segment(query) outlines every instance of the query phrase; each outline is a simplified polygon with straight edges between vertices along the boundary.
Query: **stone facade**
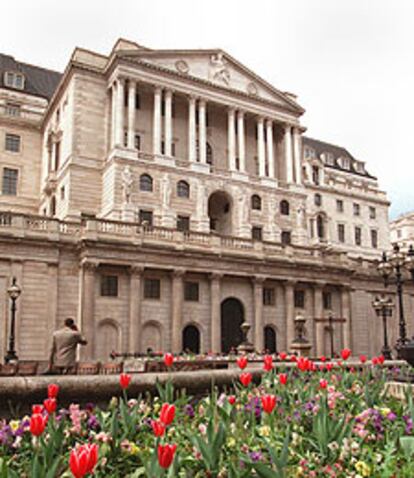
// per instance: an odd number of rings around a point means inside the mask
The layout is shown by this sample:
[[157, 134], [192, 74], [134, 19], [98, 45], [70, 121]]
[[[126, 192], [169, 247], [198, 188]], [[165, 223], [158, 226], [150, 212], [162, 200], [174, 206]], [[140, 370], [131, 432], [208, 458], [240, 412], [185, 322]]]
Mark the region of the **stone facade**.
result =
[[[364, 165], [342, 148], [305, 137], [300, 121], [303, 111], [292, 94], [279, 91], [221, 50], [150, 50], [120, 39], [108, 57], [76, 48], [62, 77], [54, 75], [43, 95], [0, 82], [0, 142], [10, 133], [20, 136], [20, 149], [15, 152], [0, 150], [3, 179], [0, 222], [0, 294], [0, 354], [4, 354], [8, 332], [7, 286], [14, 275], [23, 291], [18, 303], [17, 334], [20, 358], [46, 358], [52, 331], [68, 316], [75, 317], [90, 343], [82, 351], [82, 358], [106, 360], [111, 351], [145, 352], [148, 348], [178, 352], [185, 348], [219, 352], [233, 346], [241, 320], [252, 324], [251, 337], [257, 350], [269, 349], [288, 350], [294, 337], [294, 317], [300, 313], [307, 318], [307, 332], [314, 354], [329, 353], [328, 315], [340, 320], [334, 324], [335, 351], [347, 345], [357, 353], [378, 353], [382, 342], [380, 325], [371, 307], [372, 297], [383, 289], [374, 264], [382, 249], [389, 249], [388, 200]], [[19, 115], [11, 115], [8, 106], [14, 97], [23, 105]], [[21, 113], [37, 104], [36, 117], [27, 117]], [[414, 308], [412, 293], [406, 293], [407, 313]], [[0, 61], [0, 74], [5, 77], [11, 66]], [[26, 71], [26, 85], [39, 72]], [[392, 323], [391, 339], [395, 339], [396, 327]], [[19, 170], [15, 177], [4, 168]], [[39, 69], [47, 77], [53, 73]]]
[[401, 215], [390, 223], [390, 228], [391, 244], [397, 244], [404, 249], [408, 249], [410, 245], [414, 244], [414, 212]]

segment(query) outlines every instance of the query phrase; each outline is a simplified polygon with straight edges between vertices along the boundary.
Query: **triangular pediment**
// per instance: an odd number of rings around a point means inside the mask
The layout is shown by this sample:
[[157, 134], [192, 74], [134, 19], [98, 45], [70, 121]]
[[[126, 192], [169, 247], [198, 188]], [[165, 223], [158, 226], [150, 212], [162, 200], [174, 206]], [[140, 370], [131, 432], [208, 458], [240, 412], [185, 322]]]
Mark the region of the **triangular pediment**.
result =
[[221, 87], [239, 91], [252, 97], [260, 98], [300, 113], [304, 111], [296, 102], [293, 95], [278, 90], [222, 50], [142, 50], [138, 51], [123, 51], [122, 56], [136, 59], [179, 74], [203, 80]]

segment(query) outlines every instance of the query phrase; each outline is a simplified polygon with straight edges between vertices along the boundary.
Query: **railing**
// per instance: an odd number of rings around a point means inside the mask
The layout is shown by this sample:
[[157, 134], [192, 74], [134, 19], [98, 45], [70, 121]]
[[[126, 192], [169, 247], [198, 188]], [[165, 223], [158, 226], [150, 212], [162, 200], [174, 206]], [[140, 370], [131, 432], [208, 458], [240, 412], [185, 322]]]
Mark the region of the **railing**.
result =
[[168, 248], [184, 247], [198, 248], [205, 251], [209, 250], [215, 253], [223, 251], [227, 253], [242, 251], [249, 255], [262, 255], [296, 258], [313, 262], [321, 262], [338, 263], [345, 260], [345, 254], [338, 251], [322, 248], [318, 246], [308, 247], [292, 244], [285, 246], [280, 243], [267, 241], [256, 241], [246, 238], [219, 235], [196, 231], [179, 231], [175, 229], [157, 226], [150, 226], [137, 223], [94, 218], [83, 219], [79, 222], [73, 221], [63, 221], [43, 216], [27, 215], [0, 211], [0, 230], [13, 236], [24, 237], [33, 235], [37, 238], [42, 237], [55, 240], [77, 240], [87, 239], [92, 237], [96, 240], [114, 237], [117, 241], [126, 242], [141, 240], [148, 246], [162, 241]]

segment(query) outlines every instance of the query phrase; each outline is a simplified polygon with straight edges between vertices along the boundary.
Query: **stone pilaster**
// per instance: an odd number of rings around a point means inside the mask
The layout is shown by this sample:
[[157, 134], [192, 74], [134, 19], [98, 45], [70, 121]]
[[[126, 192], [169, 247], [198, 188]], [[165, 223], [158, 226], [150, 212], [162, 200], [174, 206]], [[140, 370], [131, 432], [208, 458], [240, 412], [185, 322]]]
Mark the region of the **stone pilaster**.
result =
[[82, 346], [80, 353], [81, 358], [86, 361], [93, 360], [94, 356], [94, 349], [96, 333], [95, 326], [95, 319], [94, 315], [95, 309], [95, 277], [98, 264], [91, 261], [84, 261], [82, 264], [82, 286], [81, 309], [81, 317], [80, 330], [88, 342], [86, 346]]
[[260, 117], [257, 121], [257, 148], [259, 167], [259, 177], [265, 177], [265, 148], [264, 125], [264, 119]]
[[240, 167], [240, 172], [245, 172], [246, 168], [245, 159], [245, 141], [244, 118], [244, 112], [239, 110], [237, 114], [238, 127], [237, 128], [238, 150], [239, 163]]
[[189, 109], [188, 128], [189, 126], [188, 135], [188, 158], [190, 163], [196, 162], [196, 99], [190, 95], [189, 100]]
[[294, 295], [295, 281], [286, 281], [284, 288], [285, 288], [285, 304], [286, 326], [286, 350], [289, 351], [291, 346], [291, 344], [294, 338]]
[[352, 345], [351, 312], [351, 291], [349, 287], [344, 287], [341, 291], [341, 312], [342, 318], [346, 320], [342, 325], [343, 344], [344, 348], [352, 349]]
[[124, 79], [117, 79], [116, 100], [116, 138], [115, 142], [118, 147], [124, 147]]
[[142, 352], [141, 333], [141, 299], [142, 295], [141, 290], [142, 276], [144, 269], [142, 265], [134, 265], [129, 268], [130, 278], [130, 288], [129, 311], [128, 342], [128, 352], [133, 353]]
[[229, 108], [228, 113], [228, 163], [230, 171], [236, 171], [236, 143], [235, 120], [235, 111], [233, 108]]
[[185, 271], [181, 269], [177, 269], [173, 271], [172, 282], [172, 295], [171, 297], [172, 301], [171, 308], [172, 312], [171, 327], [172, 338], [171, 336], [171, 352], [176, 354], [182, 352], [182, 323], [183, 301], [183, 278]]
[[272, 121], [268, 119], [266, 122], [266, 135], [267, 155], [268, 167], [269, 177], [273, 179], [275, 176], [275, 162], [274, 158], [273, 135], [273, 126]]
[[172, 90], [166, 90], [165, 95], [165, 118], [164, 116], [165, 122], [164, 134], [165, 144], [165, 155], [170, 157], [172, 154]]
[[199, 116], [199, 157], [200, 163], [206, 164], [207, 160], [206, 145], [206, 102], [203, 100], [199, 100], [199, 112], [198, 110]]
[[254, 345], [256, 352], [262, 352], [264, 348], [264, 338], [263, 315], [263, 288], [264, 278], [256, 276], [253, 280], [254, 312]]
[[211, 346], [210, 348], [213, 353], [217, 353], [221, 352], [221, 283], [222, 275], [214, 273], [210, 277], [210, 284], [211, 306]]
[[314, 316], [316, 320], [315, 326], [316, 338], [316, 355], [319, 357], [324, 354], [325, 344], [324, 345], [325, 335], [324, 331], [325, 323], [322, 319], [324, 315], [323, 312], [323, 285], [319, 284], [314, 284]]
[[293, 182], [293, 169], [292, 148], [291, 127], [288, 125], [286, 125], [284, 135], [284, 150], [285, 164], [286, 178], [286, 182], [291, 183]]
[[135, 106], [136, 98], [136, 83], [130, 80], [128, 84], [128, 136], [127, 134], [128, 142], [128, 149], [135, 149], [135, 120], [136, 110]]
[[[117, 103], [117, 95], [116, 82], [114, 82], [111, 87], [111, 147], [112, 149], [115, 145], [116, 141], [116, 125]], [[50, 159], [54, 158], [53, 157], [53, 142], [51, 146], [52, 147], [51, 152]]]
[[160, 87], [155, 87], [154, 94], [153, 120], [153, 155], [160, 155], [161, 151], [161, 112], [162, 90]]
[[300, 133], [298, 128], [293, 128], [293, 150], [294, 154], [295, 176], [295, 180], [296, 184], [301, 184], [302, 182], [301, 159], [301, 138]]

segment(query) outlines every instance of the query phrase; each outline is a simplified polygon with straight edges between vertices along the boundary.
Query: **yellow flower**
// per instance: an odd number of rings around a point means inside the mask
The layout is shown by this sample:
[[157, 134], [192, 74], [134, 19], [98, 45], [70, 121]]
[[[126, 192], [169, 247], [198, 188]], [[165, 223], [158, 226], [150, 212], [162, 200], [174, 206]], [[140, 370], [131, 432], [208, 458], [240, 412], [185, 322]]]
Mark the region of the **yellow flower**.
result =
[[269, 426], [265, 425], [266, 426], [262, 426], [259, 428], [259, 432], [260, 436], [267, 437], [271, 436], [270, 435], [270, 431], [271, 431]]
[[381, 407], [380, 412], [383, 417], [386, 417], [390, 412], [391, 414], [391, 409], [387, 408], [382, 408]]
[[371, 469], [369, 465], [362, 461], [358, 461], [355, 465], [355, 467], [358, 473], [362, 475], [364, 477], [369, 477], [371, 474]]
[[153, 406], [153, 410], [155, 413], [159, 411], [161, 407], [159, 403], [157, 403]]
[[229, 438], [228, 438], [226, 443], [229, 448], [231, 448], [235, 447], [236, 443], [236, 442], [235, 438], [231, 437]]
[[14, 432], [19, 428], [20, 422], [17, 420], [11, 420], [9, 423], [9, 425], [12, 431]]
[[130, 446], [130, 453], [131, 455], [135, 455], [139, 453], [140, 449], [135, 443], [131, 443]]

